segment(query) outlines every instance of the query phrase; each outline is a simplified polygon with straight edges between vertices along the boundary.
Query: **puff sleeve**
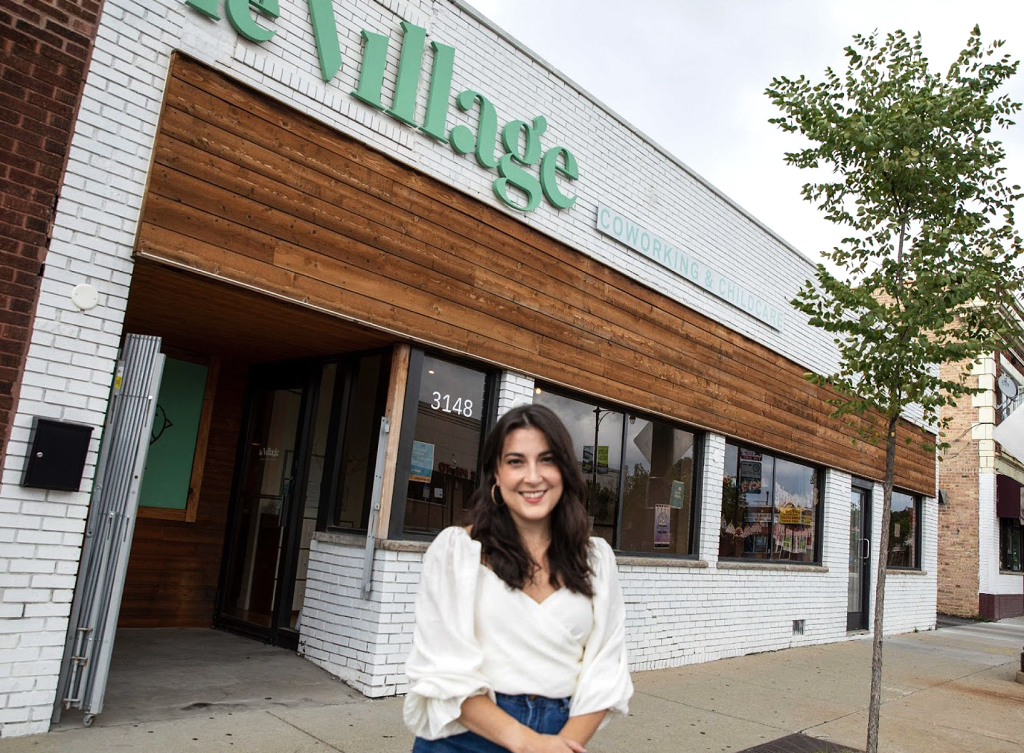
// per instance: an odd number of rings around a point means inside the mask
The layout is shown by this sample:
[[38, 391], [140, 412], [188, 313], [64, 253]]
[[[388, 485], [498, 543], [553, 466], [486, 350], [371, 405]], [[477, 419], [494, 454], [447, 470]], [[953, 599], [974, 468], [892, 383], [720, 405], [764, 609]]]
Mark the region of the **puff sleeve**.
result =
[[629, 673], [625, 645], [625, 612], [614, 552], [605, 540], [595, 537], [591, 541], [590, 559], [593, 570], [594, 595], [592, 600], [594, 616], [593, 626], [585, 647], [578, 682], [570, 704], [570, 717], [604, 710], [609, 712], [602, 723], [602, 728], [611, 717], [628, 713], [628, 703], [634, 691]]
[[480, 565], [480, 544], [472, 539], [464, 529], [452, 527], [441, 532], [431, 544], [424, 555], [421, 579], [415, 607], [416, 618], [413, 645], [405, 668], [411, 686], [404, 701], [403, 714], [405, 724], [415, 735], [432, 740], [466, 731], [465, 727], [457, 722], [462, 704], [468, 697], [486, 693], [493, 699], [494, 694], [486, 677], [481, 673], [482, 651], [475, 634], [474, 609]]

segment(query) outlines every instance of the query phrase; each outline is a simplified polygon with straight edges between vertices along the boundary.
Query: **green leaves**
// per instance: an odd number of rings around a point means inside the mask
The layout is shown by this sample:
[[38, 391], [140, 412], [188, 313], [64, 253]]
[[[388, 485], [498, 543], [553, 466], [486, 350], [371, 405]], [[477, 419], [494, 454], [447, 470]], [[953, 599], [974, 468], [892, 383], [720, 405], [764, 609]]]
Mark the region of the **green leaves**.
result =
[[976, 26], [963, 49], [944, 75], [931, 70], [919, 34], [910, 39], [903, 33], [856, 35], [846, 51], [846, 71], [827, 69], [821, 82], [775, 77], [765, 92], [782, 113], [770, 120], [784, 131], [804, 135], [811, 146], [785, 154], [785, 161], [800, 168], [830, 168], [833, 179], [804, 185], [801, 194], [831, 221], [851, 231], [838, 247], [823, 252], [845, 275], [839, 279], [820, 266], [791, 303], [811, 324], [833, 334], [841, 357], [837, 373], [813, 378], [836, 388], [846, 398], [836, 414], [860, 413], [870, 407], [891, 418], [915, 402], [924, 408], [926, 418], [938, 423], [938, 409], [973, 390], [964, 386], [964, 370], [940, 379], [939, 364], [971, 363], [981, 354], [999, 350], [1017, 320], [1004, 314], [1024, 286], [1020, 238], [1014, 226], [1014, 203], [1022, 197], [1019, 187], [1004, 183], [1003, 146], [991, 136], [994, 129], [1009, 127], [1022, 105], [997, 92], [1017, 70], [1019, 64], [996, 54], [1002, 42], [985, 46]]

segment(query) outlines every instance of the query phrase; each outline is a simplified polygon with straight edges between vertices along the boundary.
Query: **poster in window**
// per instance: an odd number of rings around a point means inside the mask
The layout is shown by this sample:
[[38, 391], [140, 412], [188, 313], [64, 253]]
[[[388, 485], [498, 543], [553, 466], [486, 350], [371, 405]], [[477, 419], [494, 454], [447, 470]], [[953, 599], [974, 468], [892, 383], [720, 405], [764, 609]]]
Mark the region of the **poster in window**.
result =
[[755, 494], [761, 494], [761, 461], [745, 460], [739, 460], [739, 487], [740, 491]]
[[685, 505], [686, 499], [687, 485], [680, 481], [673, 481], [670, 496], [670, 506], [677, 509], [682, 509]]
[[433, 468], [434, 446], [433, 444], [418, 441], [414, 441], [413, 444], [409, 478], [412, 481], [417, 481], [427, 483], [431, 481]]
[[782, 507], [779, 512], [779, 521], [781, 524], [788, 525], [801, 524], [802, 520], [802, 511], [790, 504], [789, 505]]
[[654, 541], [654, 547], [669, 547], [671, 542], [671, 507], [668, 505], [659, 504], [655, 506]]
[[[599, 474], [608, 474], [609, 448], [607, 445], [597, 445], [597, 465], [596, 472]], [[584, 473], [593, 473], [595, 469], [593, 465], [594, 451], [594, 445], [583, 445], [583, 454], [582, 469]]]
[[739, 469], [741, 491], [756, 494], [761, 493], [762, 467], [762, 458], [761, 454], [749, 450], [741, 449]]

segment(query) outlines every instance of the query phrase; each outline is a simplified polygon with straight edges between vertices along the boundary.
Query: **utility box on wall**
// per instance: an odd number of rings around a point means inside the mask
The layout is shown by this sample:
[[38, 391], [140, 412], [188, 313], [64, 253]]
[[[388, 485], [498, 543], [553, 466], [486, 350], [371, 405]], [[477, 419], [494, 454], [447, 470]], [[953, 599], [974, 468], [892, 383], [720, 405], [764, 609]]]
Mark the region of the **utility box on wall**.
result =
[[80, 487], [93, 427], [75, 423], [39, 417], [34, 417], [29, 451], [21, 485], [25, 487], [70, 491], [77, 491]]

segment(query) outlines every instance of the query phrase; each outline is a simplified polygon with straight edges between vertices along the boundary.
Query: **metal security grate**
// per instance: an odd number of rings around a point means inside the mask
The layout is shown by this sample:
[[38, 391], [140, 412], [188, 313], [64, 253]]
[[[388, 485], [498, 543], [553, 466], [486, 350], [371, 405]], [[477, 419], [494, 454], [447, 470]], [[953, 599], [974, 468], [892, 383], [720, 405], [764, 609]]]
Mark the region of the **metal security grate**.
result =
[[52, 720], [59, 721], [61, 709], [80, 708], [85, 712], [84, 722], [88, 727], [102, 708], [111, 655], [137, 510], [139, 488], [149, 446], [149, 438], [164, 362], [158, 336], [127, 335], [117, 367], [100, 448], [85, 537], [59, 684], [58, 702]]

